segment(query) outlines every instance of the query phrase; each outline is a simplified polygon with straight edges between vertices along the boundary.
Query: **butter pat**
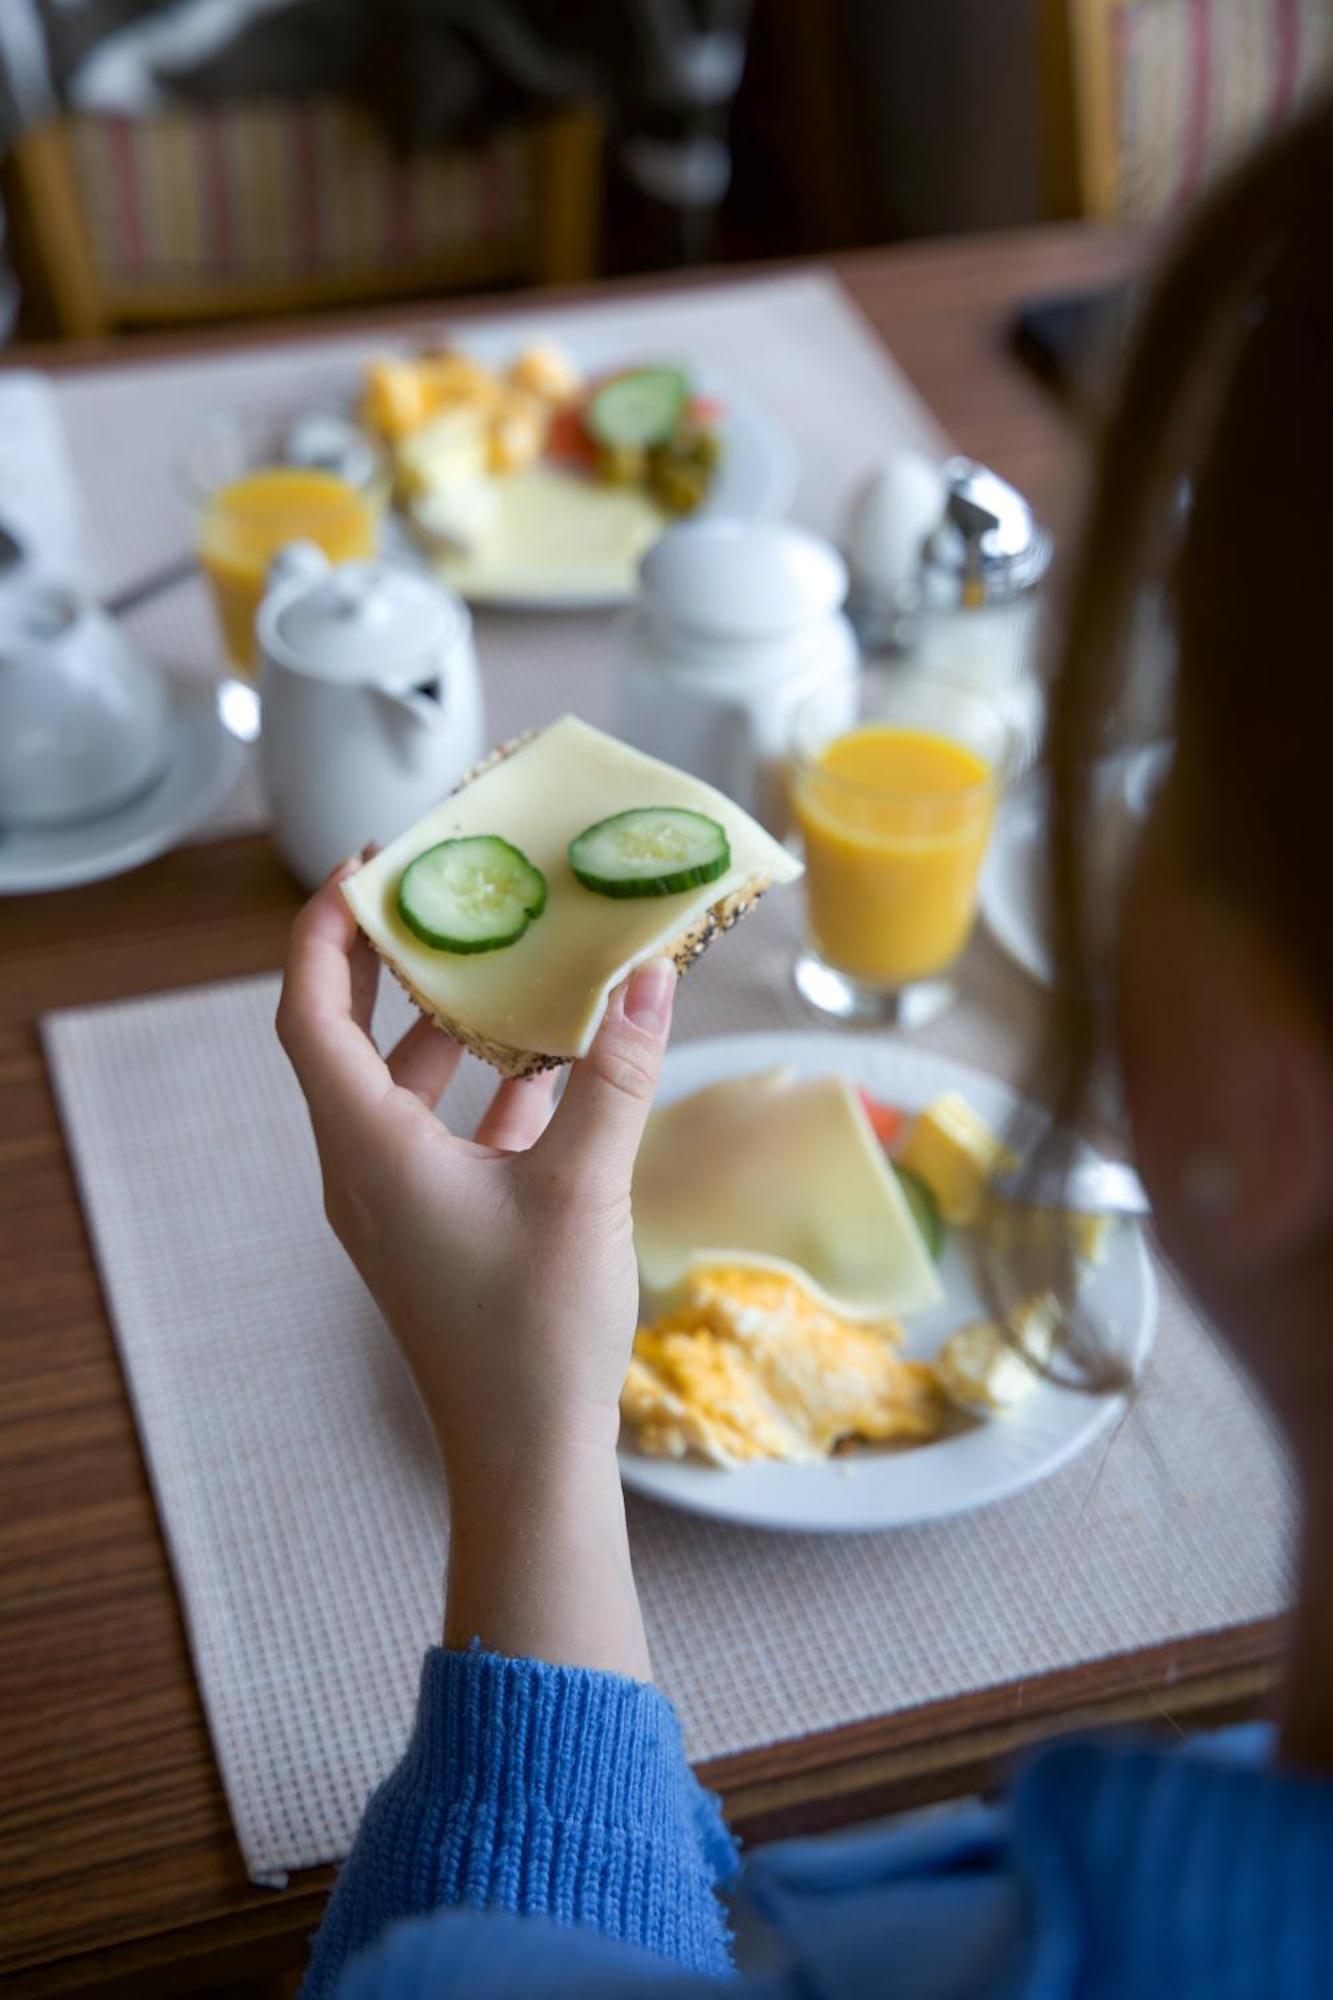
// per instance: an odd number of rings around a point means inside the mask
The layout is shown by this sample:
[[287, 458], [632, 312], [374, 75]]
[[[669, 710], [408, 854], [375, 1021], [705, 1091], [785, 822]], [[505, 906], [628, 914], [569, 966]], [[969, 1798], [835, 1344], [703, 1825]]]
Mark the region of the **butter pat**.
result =
[[904, 1315], [938, 1303], [942, 1288], [898, 1184], [852, 1087], [840, 1076], [797, 1082], [790, 1071], [779, 1070], [720, 1082], [653, 1114], [647, 1129], [634, 1179], [635, 1236], [643, 1287], [653, 1296], [669, 1298], [698, 1264], [782, 1271], [802, 1279], [836, 1311], [862, 1321]]
[[[500, 1067], [522, 1074], [514, 1055], [564, 1061], [587, 1053], [611, 992], [632, 969], [707, 923], [712, 909], [800, 875], [800, 865], [733, 802], [707, 785], [567, 715], [502, 759], [413, 826], [342, 885], [359, 925], [422, 1005]], [[426, 947], [403, 923], [397, 911], [398, 883], [408, 863], [435, 843], [469, 835], [496, 835], [517, 846], [546, 877], [549, 895], [544, 912], [512, 947], [474, 955], [460, 955]], [[601, 896], [579, 885], [568, 864], [568, 843], [593, 822], [620, 811], [661, 805], [680, 807], [710, 816], [727, 830], [732, 865], [724, 875], [704, 886], [678, 895], [624, 899]]]
[[1060, 1303], [1049, 1293], [1016, 1309], [1009, 1339], [995, 1322], [974, 1322], [959, 1329], [946, 1340], [935, 1361], [936, 1374], [948, 1398], [964, 1410], [998, 1411], [1011, 1408], [1031, 1394], [1038, 1378], [1033, 1365], [1039, 1368], [1050, 1362], [1060, 1321]]
[[901, 1163], [919, 1174], [934, 1194], [946, 1221], [967, 1226], [979, 1217], [990, 1176], [1016, 1164], [1011, 1153], [959, 1093], [947, 1093], [925, 1109], [915, 1121], [901, 1155]]

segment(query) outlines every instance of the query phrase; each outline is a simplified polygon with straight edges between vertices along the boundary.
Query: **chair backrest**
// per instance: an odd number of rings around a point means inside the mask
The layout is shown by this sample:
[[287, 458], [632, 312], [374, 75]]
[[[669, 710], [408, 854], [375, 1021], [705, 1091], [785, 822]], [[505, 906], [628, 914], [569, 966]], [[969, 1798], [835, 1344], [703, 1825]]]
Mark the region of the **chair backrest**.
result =
[[11, 164], [44, 283], [65, 333], [85, 333], [192, 318], [288, 311], [340, 302], [510, 281], [573, 282], [594, 275], [600, 186], [600, 127], [591, 114], [573, 110], [498, 132], [476, 145], [400, 156], [359, 106], [331, 100], [246, 100], [204, 109], [177, 109], [131, 118], [75, 113], [23, 136]]
[[1049, 206], [1105, 219], [1148, 220], [1183, 207], [1235, 155], [1289, 118], [1302, 100], [1333, 80], [1333, 7], [1328, 0], [1043, 0], [1041, 26]]

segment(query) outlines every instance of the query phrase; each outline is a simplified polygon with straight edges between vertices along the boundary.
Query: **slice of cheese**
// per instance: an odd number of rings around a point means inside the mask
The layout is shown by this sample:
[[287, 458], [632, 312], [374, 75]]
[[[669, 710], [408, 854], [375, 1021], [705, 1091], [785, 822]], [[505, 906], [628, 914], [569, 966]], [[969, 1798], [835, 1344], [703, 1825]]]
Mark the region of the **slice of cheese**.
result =
[[780, 1070], [721, 1082], [654, 1113], [644, 1139], [634, 1181], [635, 1234], [642, 1282], [648, 1294], [669, 1299], [696, 1265], [740, 1265], [802, 1275], [833, 1309], [860, 1321], [907, 1314], [938, 1303], [942, 1294], [937, 1274], [855, 1090], [840, 1076], [797, 1082], [790, 1071]]
[[[343, 885], [343, 892], [363, 930], [424, 1003], [481, 1041], [564, 1060], [587, 1053], [612, 990], [631, 970], [676, 940], [712, 908], [757, 878], [786, 883], [801, 874], [800, 865], [733, 802], [701, 782], [610, 737], [572, 716], [565, 716], [487, 770], [398, 838]], [[516, 944], [473, 956], [433, 950], [418, 940], [397, 915], [397, 888], [406, 865], [425, 849], [448, 838], [496, 834], [519, 848], [548, 880], [548, 905]], [[591, 823], [617, 812], [652, 806], [678, 806], [711, 816], [726, 828], [733, 865], [716, 881], [679, 895], [627, 899], [602, 897], [579, 884], [568, 865], [568, 843]]]
[[496, 509], [483, 541], [463, 554], [440, 558], [438, 568], [446, 580], [466, 598], [489, 599], [537, 597], [552, 600], [585, 596], [632, 596], [639, 560], [661, 533], [667, 520], [644, 490], [601, 483], [542, 460], [495, 480]]

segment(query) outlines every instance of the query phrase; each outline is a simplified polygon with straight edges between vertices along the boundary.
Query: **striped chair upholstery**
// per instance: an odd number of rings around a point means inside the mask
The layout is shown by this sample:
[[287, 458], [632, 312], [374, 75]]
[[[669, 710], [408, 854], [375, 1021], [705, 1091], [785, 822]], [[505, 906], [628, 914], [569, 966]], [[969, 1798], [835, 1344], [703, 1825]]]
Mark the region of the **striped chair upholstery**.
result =
[[1238, 151], [1288, 118], [1302, 99], [1333, 79], [1333, 0], [1116, 0], [1109, 21], [1114, 153], [1114, 213], [1127, 220], [1151, 219], [1181, 207]]
[[593, 108], [577, 104], [550, 110], [477, 143], [400, 157], [361, 109], [342, 101], [257, 99], [208, 108], [174, 109], [128, 119], [70, 112], [23, 130], [3, 163], [6, 194], [23, 226], [20, 277], [58, 332], [73, 336], [186, 319], [246, 316], [500, 284], [581, 282], [596, 271], [604, 125]]
[[333, 100], [291, 103], [274, 99], [126, 118], [83, 114], [65, 120], [71, 166], [94, 268], [124, 312], [140, 291], [147, 302], [164, 293], [331, 283], [352, 287], [366, 277], [472, 261], [475, 252], [513, 257], [533, 227], [532, 150], [525, 133], [499, 133], [478, 149], [398, 156], [357, 106]]

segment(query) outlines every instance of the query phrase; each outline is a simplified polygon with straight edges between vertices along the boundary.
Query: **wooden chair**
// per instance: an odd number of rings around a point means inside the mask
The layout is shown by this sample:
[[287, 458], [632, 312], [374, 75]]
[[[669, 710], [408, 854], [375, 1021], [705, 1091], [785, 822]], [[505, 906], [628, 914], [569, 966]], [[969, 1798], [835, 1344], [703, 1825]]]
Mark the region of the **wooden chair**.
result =
[[601, 191], [601, 126], [590, 112], [575, 109], [497, 133], [477, 147], [400, 156], [358, 106], [336, 100], [264, 100], [126, 118], [73, 113], [21, 137], [6, 168], [23, 276], [47, 303], [59, 333], [70, 337], [181, 321], [258, 315], [507, 282], [549, 283], [580, 281], [595, 275]]
[[1333, 11], [1328, 0], [1038, 0], [1040, 94], [1045, 205], [1049, 213], [1128, 221], [1148, 221], [1182, 208], [1237, 152], [1286, 120], [1304, 99], [1333, 79]]

